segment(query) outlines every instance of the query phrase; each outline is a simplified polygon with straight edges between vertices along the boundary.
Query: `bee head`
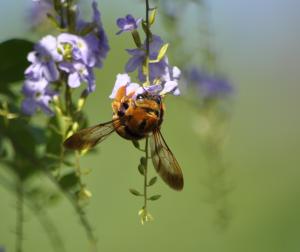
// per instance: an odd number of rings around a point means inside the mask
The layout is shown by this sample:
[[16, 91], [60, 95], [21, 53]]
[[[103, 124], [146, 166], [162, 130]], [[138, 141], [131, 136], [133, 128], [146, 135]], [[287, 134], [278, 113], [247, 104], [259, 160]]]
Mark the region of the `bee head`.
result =
[[155, 94], [151, 94], [147, 92], [140, 94], [137, 95], [135, 99], [137, 103], [139, 103], [150, 102], [150, 101], [154, 102], [158, 105], [160, 105], [162, 102], [162, 97], [159, 95]]

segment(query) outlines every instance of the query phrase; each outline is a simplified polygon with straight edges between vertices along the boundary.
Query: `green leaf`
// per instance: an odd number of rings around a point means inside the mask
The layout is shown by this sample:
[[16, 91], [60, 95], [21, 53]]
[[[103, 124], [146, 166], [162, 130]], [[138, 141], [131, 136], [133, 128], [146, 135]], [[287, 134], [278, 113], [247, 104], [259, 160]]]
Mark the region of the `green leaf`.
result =
[[141, 163], [144, 167], [146, 165], [147, 161], [148, 160], [144, 157], [141, 157], [140, 160], [140, 165]]
[[0, 77], [1, 75], [0, 84], [0, 91], [4, 89], [7, 84], [13, 83], [24, 79], [24, 70], [28, 67], [29, 63], [27, 60], [27, 55], [31, 50], [32, 52], [34, 43], [27, 40], [21, 39], [12, 39], [2, 42], [0, 45], [0, 58], [4, 61], [0, 65]]
[[154, 195], [149, 198], [147, 199], [153, 201], [160, 199], [158, 198], [161, 198], [161, 195]]
[[144, 171], [145, 171], [144, 165], [140, 164], [139, 163], [138, 169], [141, 175], [144, 175]]
[[140, 193], [140, 192], [135, 189], [129, 189], [130, 193], [136, 196], [142, 196], [144, 195]]
[[149, 24], [152, 25], [154, 24], [157, 12], [157, 9], [156, 8], [152, 10], [151, 11], [149, 19]]
[[141, 48], [142, 46], [141, 39], [139, 34], [137, 30], [134, 30], [130, 33], [132, 33], [132, 36], [135, 43], [137, 47], [137, 48]]
[[132, 142], [135, 148], [140, 149], [140, 146], [139, 141], [135, 140], [132, 140]]
[[155, 177], [151, 178], [149, 182], [148, 181], [148, 186], [151, 186], [155, 184], [157, 180], [157, 179], [156, 175]]
[[69, 189], [76, 186], [78, 184], [79, 180], [79, 178], [75, 172], [70, 172], [72, 173], [69, 173], [63, 176], [59, 181], [60, 186], [64, 189]]
[[168, 49], [169, 45], [167, 42], [166, 44], [164, 44], [161, 48], [159, 52], [156, 60], [150, 60], [150, 63], [156, 63], [161, 61], [165, 55]]

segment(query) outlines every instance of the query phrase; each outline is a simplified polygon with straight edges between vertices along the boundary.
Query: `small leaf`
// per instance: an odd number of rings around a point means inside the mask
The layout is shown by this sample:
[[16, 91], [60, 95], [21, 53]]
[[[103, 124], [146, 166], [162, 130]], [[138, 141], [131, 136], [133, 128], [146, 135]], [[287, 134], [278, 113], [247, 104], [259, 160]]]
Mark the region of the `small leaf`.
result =
[[129, 189], [130, 193], [136, 196], [143, 196], [143, 194], [142, 194], [138, 191], [134, 189]]
[[162, 60], [162, 59], [165, 55], [168, 49], [169, 45], [168, 43], [167, 43], [163, 45], [160, 50], [158, 54], [157, 59], [158, 62]]
[[135, 148], [140, 149], [140, 146], [139, 141], [135, 140], [132, 140], [132, 142]]
[[156, 175], [155, 177], [151, 178], [149, 182], [148, 181], [148, 186], [151, 186], [155, 184], [157, 180], [157, 179]]
[[73, 167], [76, 165], [74, 163], [66, 160], [63, 160], [63, 164], [69, 167]]
[[161, 195], [154, 195], [149, 198], [147, 199], [153, 201], [160, 199], [158, 198], [161, 198]]
[[145, 170], [144, 165], [140, 164], [139, 163], [138, 169], [141, 175], [144, 175], [145, 171], [144, 173]]
[[152, 25], [154, 24], [157, 12], [157, 9], [155, 8], [151, 11], [149, 19], [149, 24]]
[[132, 36], [137, 47], [137, 48], [141, 48], [142, 46], [142, 44], [140, 36], [137, 30], [134, 30], [130, 33], [132, 33]]
[[69, 173], [63, 176], [59, 181], [60, 186], [64, 189], [69, 189], [76, 186], [77, 185], [79, 181], [79, 177], [77, 176], [75, 172], [70, 172], [72, 173]]
[[145, 157], [141, 157], [140, 160], [140, 164], [144, 165], [145, 166], [147, 162], [147, 159]]

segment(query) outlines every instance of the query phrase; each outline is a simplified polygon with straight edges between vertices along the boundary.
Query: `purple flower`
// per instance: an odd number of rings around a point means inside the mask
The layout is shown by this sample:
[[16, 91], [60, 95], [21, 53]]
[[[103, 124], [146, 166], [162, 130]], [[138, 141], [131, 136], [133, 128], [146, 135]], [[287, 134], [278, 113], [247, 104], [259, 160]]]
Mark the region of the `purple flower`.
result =
[[[132, 72], [138, 69], [138, 77], [141, 82], [145, 81], [146, 79], [142, 69], [143, 69], [143, 64], [146, 59], [146, 52], [145, 50], [146, 46], [144, 42], [143, 48], [139, 49], [127, 49], [127, 52], [132, 56], [128, 61], [126, 64], [125, 69], [126, 72]], [[160, 78], [163, 74], [164, 76], [165, 69], [168, 65], [166, 56], [164, 58], [157, 63], [150, 63], [149, 66], [149, 73], [150, 81], [153, 81], [155, 79]], [[156, 60], [158, 55], [159, 51], [164, 44], [163, 40], [158, 36], [157, 35], [153, 35], [152, 37], [152, 41], [150, 43], [149, 52], [149, 56], [150, 60]]]
[[25, 70], [25, 74], [27, 78], [33, 79], [37, 80], [43, 78], [50, 82], [58, 80], [59, 76], [59, 73], [57, 68], [55, 62], [60, 61], [62, 57], [57, 50], [57, 41], [55, 37], [48, 35], [40, 40], [35, 46], [35, 51], [29, 53], [27, 58], [32, 64]]
[[39, 80], [25, 80], [22, 91], [25, 96], [25, 98], [22, 103], [22, 110], [25, 114], [30, 115], [34, 114], [39, 107], [43, 112], [44, 112], [49, 115], [53, 115], [53, 112], [49, 106], [51, 101], [53, 100], [53, 98], [56, 94], [55, 92], [51, 91], [48, 87], [48, 81], [43, 78]]
[[[169, 93], [171, 93], [176, 96], [180, 95], [180, 91], [178, 87], [178, 82], [181, 76], [181, 70], [177, 67], [176, 66], [172, 67], [168, 65], [166, 66], [164, 75], [161, 78], [162, 85], [164, 86], [164, 92]], [[168, 64], [168, 59], [166, 59], [167, 64]]]
[[135, 19], [132, 15], [128, 14], [125, 18], [118, 18], [116, 22], [117, 25], [120, 29], [121, 30], [116, 33], [118, 35], [122, 33], [123, 32], [132, 31], [137, 29], [140, 22], [141, 22], [142, 18]]
[[103, 64], [103, 60], [105, 59], [110, 48], [109, 49], [108, 39], [102, 24], [100, 11], [98, 9], [97, 2], [93, 1], [92, 5], [93, 13], [92, 21], [91, 22], [87, 22], [79, 18], [79, 11], [77, 14], [78, 18], [77, 27], [78, 32], [82, 32], [86, 27], [90, 27], [92, 25], [95, 27], [89, 33], [84, 35], [84, 39], [86, 42], [92, 54], [94, 64], [93, 67], [95, 66], [96, 67], [101, 68]]
[[198, 88], [200, 93], [203, 98], [211, 99], [212, 98], [217, 98], [221, 96], [224, 96], [229, 95], [233, 92], [233, 88], [230, 82], [227, 80], [218, 76], [209, 74], [209, 73], [201, 71], [195, 68], [193, 68], [188, 74], [187, 78], [190, 81]]
[[46, 14], [49, 13], [53, 14], [53, 10], [52, 1], [50, 0], [41, 0], [39, 1], [33, 1], [28, 4], [30, 4], [27, 17], [31, 24], [33, 28], [35, 28], [44, 23], [47, 19], [47, 18]]
[[130, 95], [130, 94], [135, 92], [140, 86], [139, 84], [135, 83], [131, 83], [131, 80], [128, 74], [124, 73], [126, 74], [118, 74], [116, 80], [115, 85], [111, 94], [109, 97], [111, 99], [115, 99], [117, 92], [121, 86], [126, 86], [126, 95]]
[[[120, 87], [125, 86], [126, 88], [126, 95], [132, 95], [133, 100], [134, 99], [136, 98], [138, 94], [142, 94], [146, 92], [155, 95], [160, 95], [162, 96], [168, 94], [179, 95], [180, 93], [178, 87], [178, 82], [174, 79], [155, 84], [153, 84], [149, 86], [140, 86], [140, 85], [136, 83], [132, 83], [130, 78], [128, 74], [124, 73], [126, 74], [118, 74], [116, 80], [115, 85], [111, 94], [109, 97], [110, 99], [114, 99]], [[180, 70], [176, 67], [173, 68], [173, 73], [176, 72], [178, 79], [180, 74]]]
[[81, 61], [88, 66], [91, 67], [95, 65], [95, 59], [92, 54], [85, 40], [79, 36], [67, 33], [63, 33], [59, 35], [57, 39], [58, 43], [58, 49], [62, 55], [64, 60], [64, 61], [68, 62], [77, 61]]
[[76, 88], [80, 86], [81, 82], [85, 82], [88, 84], [87, 89], [88, 93], [96, 91], [95, 90], [95, 78], [92, 69], [81, 62], [75, 62], [71, 63], [67, 62], [61, 62], [59, 66], [61, 70], [62, 70], [68, 73], [68, 85], [72, 88]]

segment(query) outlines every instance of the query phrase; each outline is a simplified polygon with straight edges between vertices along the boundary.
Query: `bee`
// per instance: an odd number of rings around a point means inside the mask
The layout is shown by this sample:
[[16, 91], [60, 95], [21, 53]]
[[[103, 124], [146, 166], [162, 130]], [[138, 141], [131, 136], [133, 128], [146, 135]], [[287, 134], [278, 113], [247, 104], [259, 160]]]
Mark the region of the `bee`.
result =
[[163, 121], [164, 111], [165, 108], [160, 95], [152, 94], [146, 91], [133, 98], [134, 92], [130, 94], [126, 95], [126, 87], [123, 86], [118, 89], [114, 100], [112, 103], [113, 117], [111, 121], [80, 130], [65, 140], [64, 145], [66, 148], [76, 150], [82, 150], [89, 149], [101, 142], [112, 133], [116, 132], [123, 138], [134, 141], [149, 137], [152, 162], [157, 172], [166, 184], [170, 186], [172, 189], [179, 190], [183, 190], [183, 175], [180, 167], [175, 157], [169, 148], [160, 131], [160, 127]]

